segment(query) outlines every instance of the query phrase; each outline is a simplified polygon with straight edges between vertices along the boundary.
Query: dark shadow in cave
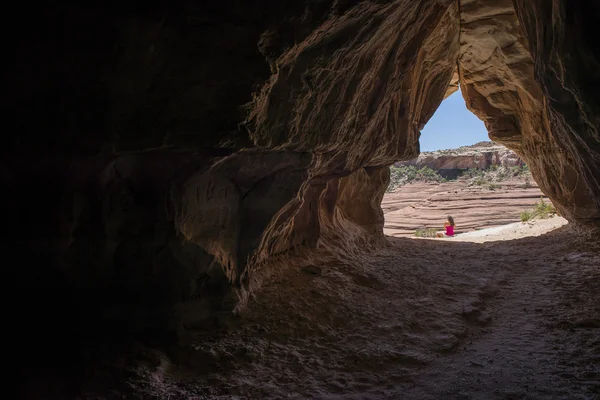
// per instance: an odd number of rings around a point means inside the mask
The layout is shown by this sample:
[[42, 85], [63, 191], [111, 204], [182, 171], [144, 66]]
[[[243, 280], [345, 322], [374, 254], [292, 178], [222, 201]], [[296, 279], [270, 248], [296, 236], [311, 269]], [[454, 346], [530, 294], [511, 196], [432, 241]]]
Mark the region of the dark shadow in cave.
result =
[[[465, 242], [439, 242], [388, 237], [390, 246], [366, 255], [362, 260], [332, 260], [311, 264], [298, 259], [263, 282], [263, 289], [239, 317], [240, 327], [222, 332], [218, 337], [206, 338], [200, 330], [191, 345], [151, 352], [139, 343], [128, 351], [128, 358], [117, 362], [107, 357], [100, 376], [94, 376], [94, 385], [85, 386], [86, 395], [103, 394], [107, 387], [131, 397], [179, 398], [237, 396], [252, 398], [285, 396], [293, 393], [304, 398], [321, 397], [325, 394], [372, 397], [384, 395], [409, 399], [436, 399], [457, 392], [483, 398], [492, 398], [499, 393], [528, 397], [591, 395], [595, 389], [570, 376], [593, 376], [599, 343], [593, 338], [594, 310], [600, 291], [597, 264], [600, 259], [598, 244], [567, 226], [542, 237], [480, 244]], [[164, 365], [176, 365], [182, 379], [164, 376]], [[73, 376], [57, 376], [53, 384]], [[526, 381], [521, 373], [528, 370]]]

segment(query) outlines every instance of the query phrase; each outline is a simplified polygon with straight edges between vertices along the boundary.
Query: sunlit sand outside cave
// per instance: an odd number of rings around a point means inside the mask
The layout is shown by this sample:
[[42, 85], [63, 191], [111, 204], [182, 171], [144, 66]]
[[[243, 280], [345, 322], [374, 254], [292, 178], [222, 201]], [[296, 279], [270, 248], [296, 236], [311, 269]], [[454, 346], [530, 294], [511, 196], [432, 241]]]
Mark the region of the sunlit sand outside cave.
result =
[[508, 240], [531, 236], [538, 236], [565, 225], [567, 221], [558, 215], [551, 202], [538, 187], [524, 162], [514, 152], [492, 142], [482, 142], [474, 145], [448, 150], [422, 153], [417, 160], [398, 163], [391, 168], [391, 183], [381, 203], [385, 218], [384, 234], [395, 237], [436, 238], [434, 234], [444, 230], [443, 226], [448, 216], [452, 216], [456, 224], [454, 237], [442, 236], [443, 240], [478, 242], [496, 240]]

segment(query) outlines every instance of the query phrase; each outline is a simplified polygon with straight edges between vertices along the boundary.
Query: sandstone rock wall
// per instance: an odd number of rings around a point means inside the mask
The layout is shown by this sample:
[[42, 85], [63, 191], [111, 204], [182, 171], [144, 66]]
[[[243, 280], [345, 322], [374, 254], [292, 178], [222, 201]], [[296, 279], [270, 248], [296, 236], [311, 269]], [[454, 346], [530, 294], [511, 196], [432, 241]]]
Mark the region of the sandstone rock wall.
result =
[[[596, 225], [600, 219], [600, 91], [600, 45], [594, 34], [600, 21], [600, 3], [590, 0], [573, 2], [565, 0], [535, 1], [514, 0], [516, 10], [526, 35], [534, 62], [534, 73], [544, 95], [545, 136], [526, 141], [527, 151], [550, 159], [540, 180], [552, 198], [559, 198], [571, 219]], [[541, 150], [540, 142], [547, 137], [555, 144], [551, 151]]]
[[457, 149], [428, 152], [423, 152], [415, 160], [404, 161], [396, 163], [396, 165], [412, 165], [419, 168], [426, 167], [436, 170], [455, 170], [478, 169], [487, 169], [493, 166], [512, 167], [525, 165], [522, 159], [513, 151], [503, 146], [479, 146], [475, 145]]
[[[457, 73], [468, 107], [484, 120], [492, 138], [516, 151], [528, 162], [539, 185], [570, 220], [598, 224], [600, 204], [599, 151], [598, 47], [592, 36], [599, 20], [597, 6], [591, 1], [526, 1], [510, 0], [311, 0], [205, 1], [180, 0], [168, 2], [63, 5], [53, 3], [15, 10], [16, 28], [10, 31], [4, 103], [10, 130], [2, 147], [1, 173], [5, 258], [19, 260], [8, 283], [33, 298], [14, 317], [14, 325], [28, 332], [44, 326], [67, 344], [78, 342], [64, 332], [104, 336], [112, 330], [159, 337], [166, 332], [180, 339], [190, 330], [222, 326], [221, 317], [231, 311], [244, 294], [251, 269], [273, 256], [302, 247], [347, 253], [383, 241], [380, 199], [388, 179], [386, 167], [396, 161], [417, 157], [419, 132], [445, 96], [454, 91]], [[27, 345], [38, 361], [60, 343]]]
[[383, 219], [379, 204], [388, 180], [387, 164], [418, 155], [418, 134], [444, 97], [458, 58], [458, 4], [450, 0], [407, 1], [298, 1], [287, 4], [278, 1], [198, 3], [186, 0], [134, 7], [83, 5], [75, 7], [49, 5], [39, 8], [21, 26], [7, 93], [12, 124], [18, 129], [1, 150], [5, 209], [12, 211], [4, 230], [12, 235], [5, 253], [31, 266], [17, 271], [15, 280], [23, 292], [41, 293], [35, 304], [68, 287], [71, 307], [60, 307], [55, 319], [81, 321], [76, 330], [102, 335], [125, 326], [132, 335], [155, 329], [183, 340], [190, 329], [216, 329], [226, 323], [218, 317], [231, 312], [245, 295], [252, 267], [303, 246], [341, 254], [383, 243]]
[[[600, 212], [591, 187], [597, 187], [596, 180], [587, 174], [598, 169], [598, 159], [593, 157], [585, 162], [564, 141], [567, 136], [574, 137], [578, 136], [564, 133], [564, 124], [559, 121], [567, 115], [556, 118], [556, 113], [544, 95], [534, 72], [534, 63], [527, 38], [537, 41], [545, 28], [532, 21], [536, 18], [530, 15], [529, 28], [524, 33], [511, 0], [460, 0], [461, 47], [458, 66], [462, 91], [468, 108], [484, 121], [491, 139], [505, 145], [519, 154], [527, 163], [540, 187], [567, 218], [593, 223], [600, 218]], [[537, 2], [525, 6], [521, 5], [522, 12], [539, 13], [561, 19], [566, 9], [556, 6], [549, 3]], [[555, 23], [549, 18], [544, 21], [551, 26]], [[594, 146], [594, 140], [587, 140], [588, 145]], [[570, 117], [578, 120], [578, 114]], [[541, 59], [538, 64], [545, 63]]]

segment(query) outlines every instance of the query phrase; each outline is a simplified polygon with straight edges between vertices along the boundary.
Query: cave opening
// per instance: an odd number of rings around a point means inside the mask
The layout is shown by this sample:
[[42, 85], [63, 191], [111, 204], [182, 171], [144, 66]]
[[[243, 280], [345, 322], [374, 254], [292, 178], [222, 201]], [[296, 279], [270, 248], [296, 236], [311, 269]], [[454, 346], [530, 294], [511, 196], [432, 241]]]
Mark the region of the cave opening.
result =
[[[556, 211], [550, 199], [540, 190], [524, 160], [512, 150], [499, 143], [491, 141], [484, 123], [466, 107], [465, 100], [457, 82], [455, 91], [445, 98], [420, 133], [419, 139], [421, 152], [417, 158], [395, 163], [390, 168], [390, 182], [382, 203], [385, 220], [384, 232], [389, 236], [432, 237], [442, 231], [448, 215], [452, 216], [457, 225], [454, 239], [461, 239], [486, 237], [490, 240], [493, 233], [505, 232], [505, 239], [509, 239], [508, 231], [520, 237], [552, 230], [565, 224], [566, 220], [558, 218], [542, 222], [538, 220], [554, 218]], [[537, 229], [530, 229], [533, 224]]]
[[[17, 4], [10, 42], [5, 91], [6, 126], [14, 127], [0, 150], [3, 222], [3, 255], [6, 260], [10, 358], [6, 363], [18, 371], [22, 397], [35, 399], [96, 398], [312, 398], [335, 397], [437, 399], [466, 394], [473, 398], [573, 396], [590, 399], [597, 391], [600, 260], [597, 234], [587, 234], [600, 226], [600, 90], [600, 56], [592, 34], [600, 16], [593, 1], [541, 0], [303, 0], [213, 1], [181, 0], [128, 5]], [[425, 241], [387, 235], [382, 204], [392, 163], [417, 157], [420, 132], [440, 104], [459, 84], [468, 109], [485, 122], [490, 138], [522, 156], [543, 193], [571, 224], [543, 238], [480, 244]], [[475, 189], [497, 197], [497, 183], [484, 181]], [[455, 213], [459, 227], [468, 227], [468, 220]]]

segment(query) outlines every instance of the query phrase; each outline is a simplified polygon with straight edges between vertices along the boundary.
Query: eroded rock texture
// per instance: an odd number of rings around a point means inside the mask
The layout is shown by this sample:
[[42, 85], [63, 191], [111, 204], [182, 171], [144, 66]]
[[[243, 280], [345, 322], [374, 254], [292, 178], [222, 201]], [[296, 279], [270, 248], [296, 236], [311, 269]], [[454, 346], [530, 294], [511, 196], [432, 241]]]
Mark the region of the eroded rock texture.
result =
[[383, 240], [383, 219], [379, 204], [388, 179], [387, 164], [417, 156], [419, 132], [444, 97], [456, 89], [457, 71], [468, 106], [487, 123], [492, 138], [510, 146], [527, 160], [541, 186], [571, 220], [597, 221], [600, 192], [598, 180], [598, 47], [590, 39], [598, 11], [591, 2], [516, 1], [519, 20], [511, 1], [394, 0], [196, 1], [182, 0], [138, 5], [46, 5], [14, 15], [27, 15], [13, 32], [4, 101], [13, 130], [1, 148], [6, 257], [20, 262], [9, 284], [32, 298], [14, 317], [19, 332], [45, 325], [47, 337], [61, 338], [50, 345], [38, 341], [27, 347], [41, 362], [57, 348], [97, 337], [126, 336], [168, 337], [184, 343], [190, 333], [227, 325], [227, 316], [244, 297], [250, 273], [265, 261], [303, 246], [344, 255]]
[[[567, 52], [558, 54], [555, 47], [569, 38], [564, 28], [565, 18], [571, 20], [576, 27], [587, 21], [576, 22], [570, 14], [598, 12], [583, 4], [566, 6], [567, 2], [534, 2], [519, 6], [527, 27], [523, 29], [511, 0], [460, 0], [461, 49], [458, 61], [462, 91], [468, 108], [484, 121], [492, 139], [514, 150], [526, 160], [542, 190], [550, 196], [563, 215], [580, 222], [596, 223], [600, 217], [596, 191], [599, 164], [598, 151], [598, 120], [588, 116], [594, 113], [586, 104], [585, 100], [568, 96], [569, 91], [561, 82], [566, 79], [570, 82], [574, 93], [587, 90], [588, 84], [598, 85], [597, 60], [589, 47], [578, 53], [585, 55], [570, 68], [572, 74], [580, 76], [577, 68], [584, 68], [587, 77], [575, 84], [567, 77], [564, 62], [573, 58]], [[548, 52], [537, 58], [537, 80], [527, 37], [534, 46], [550, 46]], [[574, 36], [570, 43], [576, 48], [587, 45], [580, 32], [578, 41]], [[560, 93], [542, 92], [542, 86], [552, 85], [554, 90], [561, 86]], [[544, 32], [556, 23], [556, 19], [561, 22], [549, 36]], [[557, 64], [548, 70], [548, 62]], [[559, 42], [553, 47], [547, 43]], [[591, 105], [598, 99], [589, 99]]]
[[51, 346], [34, 344], [28, 350], [51, 365], [55, 349], [98, 338], [129, 337], [161, 338], [186, 343], [191, 334], [228, 326], [228, 316], [245, 296], [250, 272], [271, 257], [305, 247], [346, 255], [383, 242], [383, 216], [379, 205], [388, 181], [387, 164], [418, 155], [418, 133], [442, 100], [454, 71], [458, 54], [458, 5], [451, 0], [405, 1], [262, 1], [254, 2], [223, 1], [208, 4], [185, 1], [131, 7], [51, 6], [37, 9], [22, 25], [6, 92], [15, 133], [3, 147], [4, 210], [11, 210], [5, 225], [7, 252], [29, 266], [16, 270], [16, 288], [34, 297], [14, 319], [27, 332], [39, 325], [47, 326], [47, 337], [61, 338]]
[[[561, 149], [567, 161], [562, 164], [562, 171], [557, 180], [567, 182], [567, 188], [573, 195], [573, 200], [563, 206], [571, 211], [573, 207], [572, 217], [597, 224], [600, 217], [600, 91], [600, 47], [594, 35], [600, 20], [600, 4], [592, 0], [574, 2], [555, 0], [548, 2], [515, 0], [515, 5], [524, 30], [530, 42], [530, 47], [535, 63], [535, 74], [545, 96], [549, 130]], [[581, 199], [587, 199], [584, 203]]]
[[396, 163], [396, 165], [412, 165], [418, 168], [427, 167], [439, 171], [445, 177], [454, 177], [459, 175], [463, 171], [470, 169], [477, 169], [484, 170], [493, 167], [515, 167], [524, 165], [523, 160], [513, 151], [501, 145], [496, 144], [492, 142], [481, 142], [474, 145], [451, 150], [443, 150], [428, 152], [422, 152], [415, 160], [404, 161]]

